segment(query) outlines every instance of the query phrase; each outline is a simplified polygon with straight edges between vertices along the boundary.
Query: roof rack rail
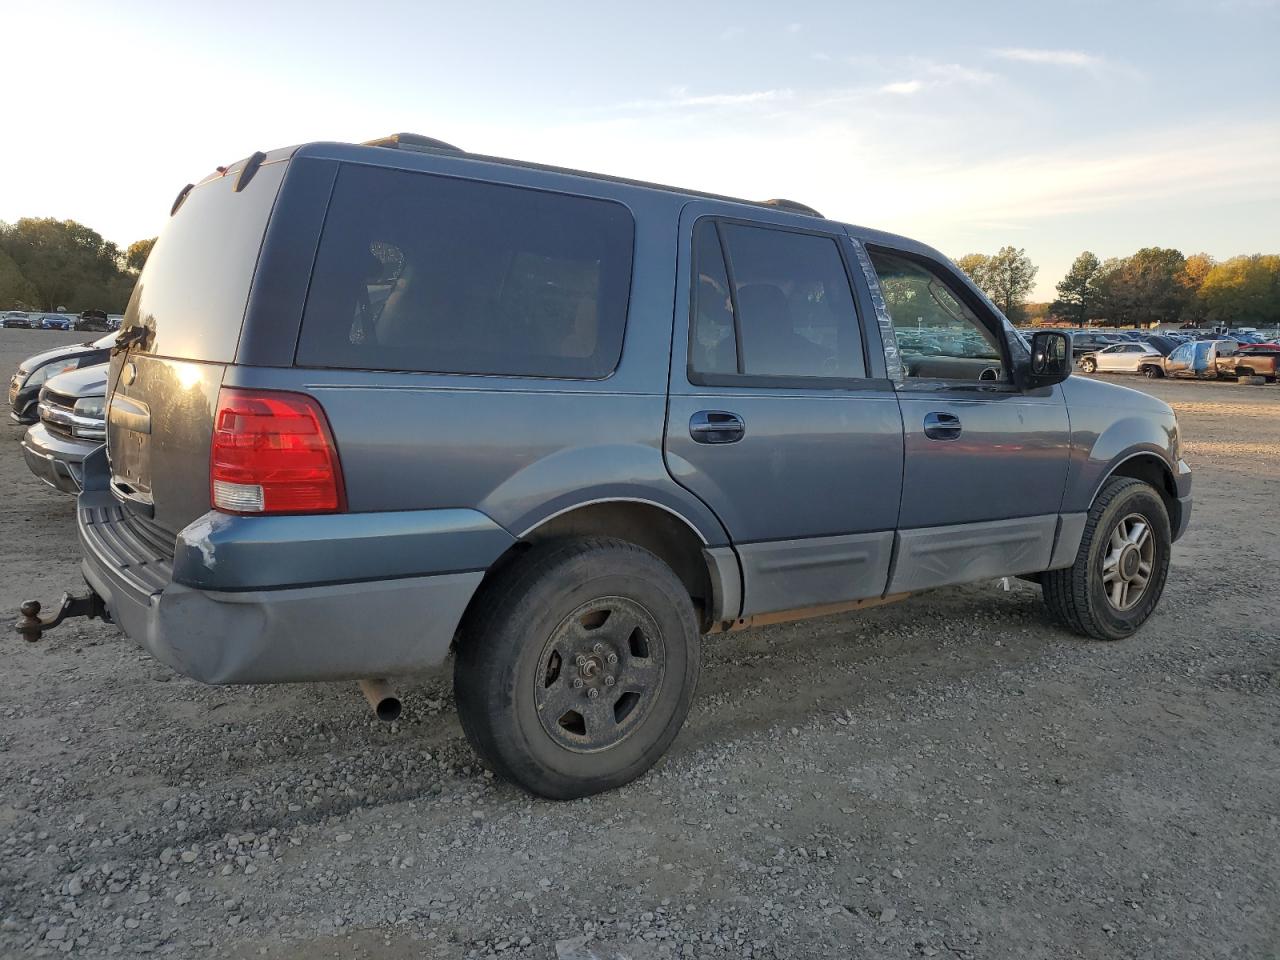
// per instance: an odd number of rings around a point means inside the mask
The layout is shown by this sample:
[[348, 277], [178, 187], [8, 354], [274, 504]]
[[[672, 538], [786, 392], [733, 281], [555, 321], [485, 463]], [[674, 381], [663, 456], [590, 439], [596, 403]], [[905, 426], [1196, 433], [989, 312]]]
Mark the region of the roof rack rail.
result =
[[805, 204], [791, 200], [779, 198], [774, 198], [758, 202], [762, 205], [773, 207], [785, 211], [818, 217], [822, 219], [822, 214], [814, 208]]
[[442, 151], [464, 153], [460, 148], [441, 140], [413, 133], [401, 132], [367, 141], [363, 145], [410, 150], [421, 152]]

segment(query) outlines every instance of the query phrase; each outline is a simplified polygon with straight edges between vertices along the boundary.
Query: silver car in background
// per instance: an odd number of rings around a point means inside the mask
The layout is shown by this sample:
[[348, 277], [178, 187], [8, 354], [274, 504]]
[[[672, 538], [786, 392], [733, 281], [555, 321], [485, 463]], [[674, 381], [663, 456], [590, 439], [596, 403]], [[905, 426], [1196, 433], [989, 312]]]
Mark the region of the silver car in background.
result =
[[102, 445], [105, 439], [105, 417], [104, 412], [107, 365], [100, 364], [68, 371], [52, 378], [41, 388], [38, 405], [39, 421], [29, 428], [22, 442], [23, 454], [29, 468], [36, 477], [58, 490], [75, 495], [83, 486], [83, 460]]

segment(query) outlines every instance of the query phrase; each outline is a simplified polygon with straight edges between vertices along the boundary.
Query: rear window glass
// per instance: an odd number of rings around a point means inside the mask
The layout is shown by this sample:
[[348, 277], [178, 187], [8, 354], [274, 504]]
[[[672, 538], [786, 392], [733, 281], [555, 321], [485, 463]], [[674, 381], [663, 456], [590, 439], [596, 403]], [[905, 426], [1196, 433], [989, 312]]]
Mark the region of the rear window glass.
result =
[[296, 362], [302, 366], [568, 378], [603, 378], [613, 371], [620, 357], [630, 285], [634, 224], [628, 209], [614, 202], [374, 167], [345, 166], [340, 172], [324, 228], [304, 315]]
[[234, 192], [235, 174], [212, 180], [193, 189], [163, 228], [132, 295], [121, 328], [143, 325], [155, 331], [150, 350], [160, 356], [228, 363], [234, 359], [251, 284], [268, 220], [287, 162], [263, 165], [239, 193]]
[[865, 376], [861, 342], [852, 293], [839, 248], [832, 238], [705, 219], [699, 221], [694, 231], [695, 279], [690, 371], [698, 383], [707, 377], [725, 374], [771, 378], [860, 378]]

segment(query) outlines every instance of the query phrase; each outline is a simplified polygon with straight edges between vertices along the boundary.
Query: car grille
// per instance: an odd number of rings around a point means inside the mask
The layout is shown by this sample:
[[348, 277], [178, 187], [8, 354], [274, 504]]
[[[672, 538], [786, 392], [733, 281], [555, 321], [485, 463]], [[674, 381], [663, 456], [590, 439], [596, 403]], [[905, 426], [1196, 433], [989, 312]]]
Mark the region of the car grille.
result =
[[74, 438], [72, 427], [74, 420], [74, 409], [77, 398], [44, 388], [41, 393], [39, 407], [40, 419], [51, 433], [68, 438]]

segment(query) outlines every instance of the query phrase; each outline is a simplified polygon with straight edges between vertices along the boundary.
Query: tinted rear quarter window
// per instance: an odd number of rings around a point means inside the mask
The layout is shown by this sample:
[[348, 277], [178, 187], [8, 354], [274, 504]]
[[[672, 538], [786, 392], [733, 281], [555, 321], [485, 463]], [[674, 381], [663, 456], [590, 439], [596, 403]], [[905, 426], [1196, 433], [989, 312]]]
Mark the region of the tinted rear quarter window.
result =
[[349, 165], [340, 171], [324, 228], [305, 311], [297, 355], [298, 365], [382, 370], [596, 379], [610, 375], [621, 354], [630, 286], [634, 222], [627, 207], [611, 201], [419, 173]]
[[227, 363], [233, 361], [263, 237], [287, 162], [263, 165], [238, 194], [234, 190], [236, 174], [215, 179], [194, 188], [164, 226], [133, 293], [121, 328], [143, 325], [155, 331], [149, 349], [160, 356]]

